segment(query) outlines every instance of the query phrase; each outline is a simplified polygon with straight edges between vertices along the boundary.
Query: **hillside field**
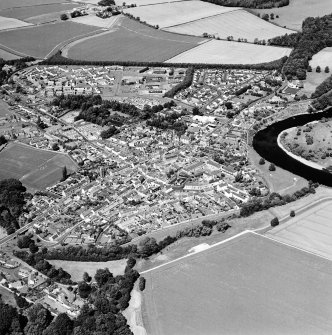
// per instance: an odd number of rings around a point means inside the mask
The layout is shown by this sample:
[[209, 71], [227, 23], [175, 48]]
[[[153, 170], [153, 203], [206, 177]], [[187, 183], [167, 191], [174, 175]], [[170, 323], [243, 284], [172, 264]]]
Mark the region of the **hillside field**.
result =
[[68, 58], [84, 60], [117, 61], [155, 61], [162, 62], [182, 52], [197, 46], [201, 42], [206, 41], [202, 38], [190, 36], [183, 36], [157, 30], [144, 25], [136, 21], [124, 18], [120, 25], [115, 31], [85, 39], [84, 41], [75, 43], [69, 48], [67, 56]]
[[212, 40], [180, 54], [166, 61], [166, 63], [196, 63], [219, 64], [256, 64], [268, 62], [279, 59], [290, 54], [291, 49], [287, 48], [275, 47], [235, 42]]
[[176, 33], [201, 36], [206, 33], [225, 40], [228, 36], [233, 36], [234, 40], [239, 40], [237, 38], [246, 39], [250, 42], [254, 42], [255, 39], [262, 40], [267, 40], [274, 37], [292, 33], [293, 31], [276, 26], [244, 10], [237, 10], [195, 21], [167, 28], [165, 30]]
[[53, 24], [48, 24], [3, 32], [0, 32], [0, 44], [15, 51], [38, 58], [44, 58], [53, 50], [54, 52], [61, 43], [67, 40], [73, 39], [77, 37], [91, 33], [97, 30], [96, 27], [68, 22], [61, 22]]
[[227, 242], [213, 246], [206, 250], [141, 274], [146, 278], [146, 287], [143, 293], [143, 322], [148, 334], [173, 335], [230, 334], [234, 335], [247, 334], [263, 335], [272, 334], [329, 334], [332, 330], [332, 322], [330, 315], [332, 308], [332, 294], [325, 294], [332, 289], [332, 263], [324, 259], [279, 243], [253, 233], [247, 233]]
[[54, 184], [60, 180], [62, 176], [62, 170], [63, 166], [67, 167], [68, 172], [76, 171], [76, 164], [66, 155], [60, 153], [36, 149], [29, 146], [17, 143], [10, 143], [4, 150], [0, 152], [0, 179], [11, 178], [20, 179], [23, 184], [30, 189], [44, 189]]
[[174, 2], [169, 3], [159, 4], [151, 6], [145, 6], [126, 9], [125, 12], [131, 14], [135, 17], [139, 17], [141, 21], [145, 21], [152, 25], [157, 25], [161, 28], [163, 28], [181, 24], [215, 15], [232, 11], [238, 9], [235, 7], [227, 7], [219, 6], [204, 2], [195, 0], [190, 1]]

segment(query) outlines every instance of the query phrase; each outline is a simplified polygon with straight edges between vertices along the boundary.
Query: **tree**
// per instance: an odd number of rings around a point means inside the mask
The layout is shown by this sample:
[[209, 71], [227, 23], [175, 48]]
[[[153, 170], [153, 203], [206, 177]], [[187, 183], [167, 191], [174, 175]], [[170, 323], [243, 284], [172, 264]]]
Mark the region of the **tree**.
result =
[[321, 70], [320, 66], [317, 66], [316, 68], [316, 72], [319, 73], [321, 72]]
[[24, 235], [20, 237], [19, 237], [17, 241], [17, 246], [21, 249], [28, 248], [33, 241], [30, 236]]
[[264, 158], [260, 158], [259, 163], [260, 165], [264, 165], [265, 163], [265, 159]]
[[48, 327], [51, 322], [53, 318], [50, 312], [50, 311], [45, 308], [39, 303], [37, 303], [28, 308], [27, 311], [28, 322], [24, 329], [24, 333], [27, 335], [43, 335], [43, 331]]
[[262, 17], [263, 20], [268, 21], [269, 21], [269, 15], [268, 14], [264, 14]]
[[295, 217], [295, 212], [296, 211], [292, 210], [290, 212], [290, 217]]
[[276, 168], [275, 164], [271, 163], [269, 166], [269, 170], [271, 171], [275, 171], [276, 169]]
[[272, 219], [271, 222], [271, 226], [274, 227], [279, 225], [279, 221], [277, 217], [276, 217]]
[[65, 13], [61, 15], [60, 18], [60, 19], [64, 21], [68, 20], [68, 18], [67, 13], [66, 15]]
[[83, 281], [87, 282], [87, 283], [91, 281], [92, 278], [91, 277], [87, 272], [84, 272], [83, 277]]
[[143, 291], [145, 289], [146, 283], [146, 279], [144, 277], [140, 277], [139, 280], [139, 287], [140, 291]]
[[7, 141], [4, 135], [0, 135], [0, 145], [6, 144], [7, 142]]
[[329, 73], [330, 71], [329, 66], [326, 66], [324, 70], [325, 73]]
[[84, 281], [83, 281], [78, 284], [78, 292], [81, 298], [85, 299], [88, 298], [89, 295], [91, 291], [91, 286]]
[[227, 101], [225, 104], [225, 106], [228, 110], [233, 109], [233, 106], [231, 101]]
[[307, 70], [308, 72], [312, 72], [312, 68], [309, 64]]
[[30, 252], [34, 254], [34, 253], [38, 252], [39, 249], [33, 241], [31, 244], [30, 242], [29, 248]]
[[56, 318], [48, 327], [44, 332], [43, 335], [71, 335], [74, 327], [74, 323], [69, 317], [66, 313], [60, 313]]
[[53, 143], [52, 146], [52, 150], [54, 151], [58, 151], [59, 150], [59, 146], [58, 143]]
[[25, 298], [20, 295], [14, 294], [14, 296], [16, 303], [19, 308], [26, 308], [30, 306], [30, 304]]
[[62, 170], [62, 180], [60, 181], [65, 181], [67, 179], [68, 175], [67, 174], [67, 169], [65, 165]]
[[270, 19], [273, 20], [274, 20], [274, 13], [271, 13], [270, 15]]
[[111, 272], [110, 272], [108, 268], [104, 268], [106, 269], [98, 269], [96, 272], [95, 277], [94, 277], [96, 282], [99, 287], [101, 287], [109, 281], [109, 279], [113, 278], [113, 276]]
[[193, 115], [202, 115], [204, 114], [200, 112], [199, 108], [195, 106], [192, 111], [193, 113]]

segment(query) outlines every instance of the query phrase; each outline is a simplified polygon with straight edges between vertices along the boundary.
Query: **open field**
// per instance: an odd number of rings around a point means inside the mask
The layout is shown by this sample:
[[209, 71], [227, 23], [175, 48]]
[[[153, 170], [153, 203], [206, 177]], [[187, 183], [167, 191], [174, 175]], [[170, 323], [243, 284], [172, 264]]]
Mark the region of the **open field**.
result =
[[[182, 1], [188, 1], [186, 0], [130, 0], [129, 4], [136, 4], [136, 6], [143, 6], [160, 4], [165, 3], [170, 3]], [[120, 5], [124, 2], [121, 0], [115, 0], [116, 5]], [[90, 0], [93, 1], [98, 1], [96, 0]], [[88, 0], [86, 1], [91, 1], [89, 0]], [[85, 1], [87, 0], [83, 0]]]
[[[4, 117], [8, 115], [9, 117], [9, 115], [13, 115], [14, 113], [13, 111], [9, 109], [10, 106], [4, 101], [1, 99], [0, 100], [0, 117]], [[1, 56], [1, 50], [0, 52], [0, 58]]]
[[13, 30], [0, 33], [0, 46], [2, 45], [18, 52], [38, 58], [44, 58], [50, 53], [55, 51], [60, 44], [65, 41], [94, 32], [97, 28], [90, 26], [68, 22], [59, 22], [59, 23], [36, 26], [23, 29]]
[[332, 322], [330, 316], [332, 309], [332, 295], [326, 293], [332, 289], [332, 262], [284, 245], [253, 233], [248, 233], [227, 242], [142, 274], [147, 280], [146, 288], [143, 294], [143, 321], [148, 333], [157, 335], [176, 334], [186, 335], [205, 334], [312, 334], [329, 334], [332, 330]]
[[0, 30], [4, 30], [11, 29], [19, 28], [32, 25], [29, 23], [27, 23], [17, 19], [13, 18], [6, 17], [0, 16]]
[[[15, 307], [17, 307], [16, 302], [14, 296], [14, 294], [12, 292], [5, 288], [0, 285], [0, 291], [1, 299], [3, 302]], [[0, 266], [0, 270], [1, 272], [1, 268]]]
[[285, 48], [267, 46], [235, 42], [212, 40], [211, 41], [182, 53], [166, 61], [166, 63], [195, 63], [218, 64], [256, 64], [268, 62], [279, 59], [290, 54], [291, 49]]
[[32, 189], [43, 189], [54, 184], [61, 179], [63, 166], [66, 166], [69, 172], [76, 170], [76, 166], [72, 160], [66, 155], [60, 153], [36, 149], [29, 146], [17, 143], [10, 143], [4, 150], [0, 152], [0, 179], [9, 178], [15, 178], [20, 179], [25, 186]]
[[0, 11], [0, 16], [15, 18], [20, 20], [24, 20], [33, 17], [45, 14], [65, 11], [69, 10], [73, 8], [77, 7], [77, 4], [63, 3], [58, 3], [54, 4], [23, 7], [10, 8]]
[[119, 16], [115, 16], [108, 18], [104, 19], [100, 18], [95, 15], [89, 15], [87, 16], [83, 16], [72, 19], [71, 18], [71, 22], [73, 22], [87, 25], [94, 26], [102, 28], [110, 28], [119, 18]]
[[0, 10], [9, 8], [22, 7], [34, 6], [41, 5], [58, 3], [62, 3], [67, 2], [64, 0], [1, 0], [0, 3]]
[[[307, 72], [307, 75], [306, 80], [302, 81], [304, 86], [298, 93], [299, 96], [306, 94], [309, 98], [314, 91], [315, 91], [316, 87], [322, 83], [331, 73], [325, 73], [323, 67], [322, 72], [318, 73], [316, 73], [314, 68], [313, 67], [313, 72]], [[332, 64], [331, 67], [332, 69]]]
[[327, 47], [325, 48], [313, 56], [310, 62], [310, 65], [312, 68], [314, 72], [316, 68], [318, 66], [320, 66], [322, 71], [324, 71], [324, 69], [327, 65], [328, 66], [330, 67], [330, 71], [332, 71], [332, 47]]
[[307, 211], [298, 215], [287, 223], [273, 229], [265, 234], [279, 241], [304, 249], [332, 260], [332, 246], [331, 242], [332, 236], [332, 227], [331, 223], [332, 211], [332, 202], [325, 202]]
[[4, 50], [0, 49], [0, 58], [4, 59], [5, 60], [10, 60], [22, 58], [20, 56], [13, 54]]
[[235, 7], [226, 7], [215, 5], [200, 1], [194, 0], [192, 1], [172, 2], [170, 3], [158, 4], [151, 6], [145, 6], [126, 9], [125, 12], [129, 13], [135, 17], [139, 17], [141, 21], [145, 21], [152, 25], [157, 25], [161, 28], [163, 28], [181, 24], [215, 15], [232, 11], [238, 9]]
[[111, 273], [115, 276], [124, 274], [124, 268], [125, 270], [127, 260], [123, 258], [123, 260], [103, 262], [79, 262], [73, 261], [51, 260], [48, 261], [57, 268], [62, 267], [66, 271], [71, 274], [71, 279], [74, 281], [82, 281], [83, 274], [86, 272], [93, 278], [98, 269], [108, 268]]
[[199, 42], [205, 41], [204, 39], [191, 36], [183, 36], [154, 29], [144, 25], [136, 21], [125, 18], [121, 22], [120, 26], [114, 31], [85, 39], [81, 42], [74, 42], [68, 50], [68, 57], [73, 59], [88, 60], [99, 60], [103, 61], [107, 60], [126, 61], [164, 61], [182, 52], [197, 46]]
[[267, 40], [274, 37], [292, 33], [293, 31], [276, 26], [244, 10], [237, 10], [206, 18], [167, 28], [165, 30], [177, 33], [190, 35], [201, 36], [206, 33], [225, 40], [228, 36], [233, 36], [234, 40], [239, 40], [237, 38], [246, 39], [250, 42], [254, 42], [255, 39], [262, 40]]
[[273, 22], [283, 27], [286, 26], [287, 28], [300, 31], [302, 28], [302, 22], [305, 18], [310, 17], [323, 16], [328, 14], [332, 12], [332, 4], [331, 0], [290, 0], [290, 5], [278, 8], [266, 9], [255, 9], [254, 11], [262, 15], [266, 13], [274, 13], [275, 15], [279, 15], [279, 18], [275, 18], [272, 22]]

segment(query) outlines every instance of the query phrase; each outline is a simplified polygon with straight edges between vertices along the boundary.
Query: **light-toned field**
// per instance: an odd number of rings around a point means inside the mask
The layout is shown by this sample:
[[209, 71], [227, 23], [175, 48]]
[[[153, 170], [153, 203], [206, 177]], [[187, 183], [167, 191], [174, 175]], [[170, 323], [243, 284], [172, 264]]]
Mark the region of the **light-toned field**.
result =
[[332, 262], [284, 245], [259, 235], [248, 233], [227, 242], [210, 248], [201, 252], [142, 274], [146, 279], [146, 288], [143, 292], [143, 321], [148, 334], [168, 335], [229, 334], [253, 334], [257, 335], [284, 334], [298, 335], [303, 334], [329, 334], [332, 330], [331, 312], [332, 308], [332, 295], [327, 293], [332, 291]]
[[215, 5], [200, 1], [195, 0], [191, 1], [187, 1], [158, 4], [150, 6], [145, 6], [126, 9], [125, 12], [131, 14], [135, 17], [139, 17], [141, 21], [145, 21], [150, 24], [157, 25], [161, 28], [163, 28], [181, 24], [215, 15], [232, 11], [238, 8], [234, 7], [226, 7]]
[[62, 3], [66, 1], [62, 0], [1, 0], [0, 3], [0, 10], [9, 8], [22, 7], [26, 7], [40, 5], [51, 4], [58, 3]]
[[273, 229], [265, 234], [277, 240], [309, 251], [328, 258], [332, 260], [332, 246], [331, 242], [332, 238], [332, 224], [331, 220], [332, 216], [332, 202], [325, 202], [309, 210], [297, 215], [287, 223]]
[[267, 40], [274, 37], [295, 32], [293, 31], [279, 27], [259, 18], [256, 16], [244, 10], [237, 10], [226, 13], [194, 21], [184, 24], [167, 28], [165, 30], [177, 33], [190, 35], [201, 36], [205, 33], [224, 39], [225, 39], [229, 36], [233, 36], [234, 40], [238, 40], [238, 38], [242, 38], [246, 39], [250, 42], [252, 42], [257, 38], [260, 40]]
[[320, 66], [322, 71], [323, 72], [325, 67], [328, 66], [330, 67], [330, 71], [332, 71], [332, 47], [327, 47], [325, 48], [313, 56], [310, 62], [310, 65], [312, 68], [314, 72], [316, 68], [318, 66]]
[[87, 35], [97, 30], [98, 28], [81, 24], [77, 24], [72, 22], [60, 22], [53, 24], [48, 24], [3, 32], [0, 33], [0, 46], [2, 45], [15, 51], [38, 58], [43, 58], [55, 51], [66, 41]]
[[5, 149], [0, 152], [0, 179], [9, 178], [15, 178], [20, 179], [25, 186], [31, 189], [43, 189], [54, 184], [60, 180], [62, 176], [62, 169], [65, 165], [70, 173], [77, 168], [74, 162], [66, 155], [60, 153], [36, 149], [29, 146], [17, 143], [10, 143]]
[[[307, 72], [307, 76], [303, 83], [304, 86], [298, 93], [299, 96], [306, 94], [309, 98], [314, 91], [315, 91], [316, 87], [324, 81], [327, 77], [331, 75], [331, 71], [330, 73], [325, 73], [323, 67], [322, 72], [318, 73], [315, 72], [315, 68], [314, 67], [312, 72]], [[332, 69], [332, 64], [331, 67]]]
[[166, 61], [166, 63], [194, 63], [217, 64], [256, 64], [268, 62], [279, 59], [290, 54], [291, 50], [292, 49], [276, 47], [235, 42], [212, 40], [180, 54]]
[[19, 28], [31, 25], [30, 23], [24, 22], [20, 20], [14, 18], [4, 17], [0, 16], [0, 30], [4, 30], [11, 29]]
[[48, 261], [57, 268], [62, 267], [66, 271], [71, 274], [71, 279], [74, 281], [82, 281], [83, 274], [86, 272], [93, 278], [98, 269], [108, 268], [111, 273], [115, 276], [124, 274], [124, 270], [126, 266], [126, 260], [111, 261], [105, 262], [78, 262], [72, 261], [52, 260]]
[[87, 25], [94, 26], [102, 28], [109, 28], [118, 20], [118, 16], [114, 16], [109, 18], [104, 19], [100, 18], [95, 15], [90, 15], [86, 16], [83, 16], [72, 19], [70, 20], [73, 22]]
[[265, 9], [261, 9], [253, 10], [257, 13], [260, 13], [261, 15], [273, 13], [280, 16], [279, 17], [271, 21], [283, 27], [286, 26], [287, 28], [300, 31], [302, 28], [302, 23], [305, 18], [309, 17], [313, 17], [322, 16], [332, 13], [332, 0], [290, 0], [290, 5], [278, 8]]

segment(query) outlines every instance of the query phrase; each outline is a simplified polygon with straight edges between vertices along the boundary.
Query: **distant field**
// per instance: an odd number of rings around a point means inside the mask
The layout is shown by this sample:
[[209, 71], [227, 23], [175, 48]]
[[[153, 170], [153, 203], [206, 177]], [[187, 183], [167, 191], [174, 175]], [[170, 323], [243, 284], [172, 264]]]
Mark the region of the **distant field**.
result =
[[127, 260], [126, 259], [122, 260], [103, 262], [81, 262], [71, 261], [53, 260], [49, 260], [49, 262], [58, 268], [61, 267], [66, 271], [71, 274], [71, 279], [74, 281], [82, 281], [82, 279], [84, 272], [87, 272], [90, 276], [94, 277], [97, 270], [100, 269], [108, 268], [111, 273], [115, 276], [124, 274], [125, 269]]
[[0, 11], [0, 16], [15, 18], [17, 19], [24, 20], [28, 18], [37, 16], [45, 14], [63, 11], [69, 10], [73, 8], [77, 7], [77, 4], [63, 3], [55, 3], [57, 4], [42, 5], [26, 7], [19, 7], [7, 9]]
[[252, 44], [224, 41], [212, 40], [180, 54], [166, 61], [166, 63], [195, 63], [218, 64], [256, 64], [273, 61], [289, 55], [292, 49], [285, 48], [266, 46]]
[[72, 22], [94, 26], [102, 28], [109, 28], [118, 20], [119, 16], [115, 16], [108, 18], [104, 19], [100, 18], [95, 15], [91, 15], [87, 16], [83, 16], [72, 19], [71, 18], [71, 22]]
[[8, 52], [4, 50], [0, 49], [0, 58], [4, 59], [5, 60], [11, 60], [21, 58], [21, 57], [14, 54]]
[[332, 70], [332, 47], [327, 47], [325, 48], [316, 54], [312, 57], [312, 60], [310, 60], [310, 65], [313, 69], [314, 72], [316, 68], [318, 66], [322, 67], [321, 68], [322, 72], [324, 72], [324, 68], [327, 66], [331, 67], [330, 68], [330, 73]]
[[194, 21], [184, 24], [167, 28], [165, 30], [177, 33], [199, 36], [201, 36], [205, 33], [224, 39], [232, 35], [235, 41], [239, 38], [244, 38], [253, 43], [256, 37], [260, 40], [267, 40], [274, 37], [292, 33], [293, 31], [279, 27], [267, 22], [244, 10], [236, 10], [234, 11]]
[[240, 335], [244, 334], [257, 335], [288, 334], [298, 335], [303, 334], [330, 334], [332, 330], [331, 312], [332, 308], [332, 295], [327, 293], [332, 291], [332, 262], [292, 248], [258, 235], [248, 233], [230, 241], [143, 274], [146, 279], [146, 287], [143, 293], [143, 322], [148, 334], [167, 335], [181, 335], [222, 334]]
[[158, 4], [151, 6], [145, 6], [126, 9], [125, 12], [131, 14], [135, 17], [140, 17], [140, 21], [145, 21], [150, 24], [157, 25], [161, 28], [163, 28], [181, 24], [215, 15], [232, 11], [236, 9], [236, 7], [226, 7], [215, 5], [200, 1], [195, 0], [191, 1], [187, 1]]
[[17, 143], [10, 143], [4, 150], [0, 152], [0, 179], [9, 178], [15, 178], [20, 179], [25, 186], [32, 189], [43, 189], [54, 184], [60, 180], [62, 176], [62, 170], [63, 166], [66, 166], [68, 171], [76, 170], [76, 165], [67, 155], [43, 150], [39, 150], [32, 147]]
[[0, 10], [10, 8], [19, 7], [23, 7], [48, 4], [59, 3], [63, 3], [67, 1], [63, 0], [1, 0], [0, 3]]
[[0, 33], [0, 44], [19, 52], [39, 58], [43, 58], [53, 50], [55, 50], [58, 45], [67, 40], [80, 36], [91, 33], [98, 29], [95, 27], [69, 22], [58, 22], [60, 23], [50, 24], [9, 31]]
[[[131, 0], [126, 3], [131, 4], [136, 4], [136, 6], [142, 6], [159, 4], [164, 3], [171, 2], [186, 1], [188, 0]], [[120, 5], [124, 2], [121, 0], [115, 0], [115, 3], [118, 5]], [[90, 0], [93, 1], [95, 0]]]
[[128, 18], [124, 18], [119, 28], [113, 32], [108, 33], [86, 39], [80, 43], [75, 43], [69, 48], [68, 53], [69, 58], [84, 60], [91, 60], [142, 61], [164, 61], [182, 52], [197, 46], [199, 42], [205, 41], [204, 39], [196, 37], [178, 35], [154, 29], [146, 26]]
[[323, 16], [332, 13], [332, 0], [290, 0], [290, 4], [284, 7], [268, 9], [258, 9], [253, 11], [262, 15], [266, 13], [274, 13], [275, 15], [279, 15], [279, 18], [275, 18], [272, 22], [273, 22], [283, 27], [286, 26], [287, 28], [300, 31], [302, 28], [302, 22], [305, 18], [310, 17]]
[[4, 17], [0, 16], [0, 30], [12, 29], [16, 28], [20, 28], [25, 26], [29, 26], [30, 24], [17, 19], [13, 18]]

